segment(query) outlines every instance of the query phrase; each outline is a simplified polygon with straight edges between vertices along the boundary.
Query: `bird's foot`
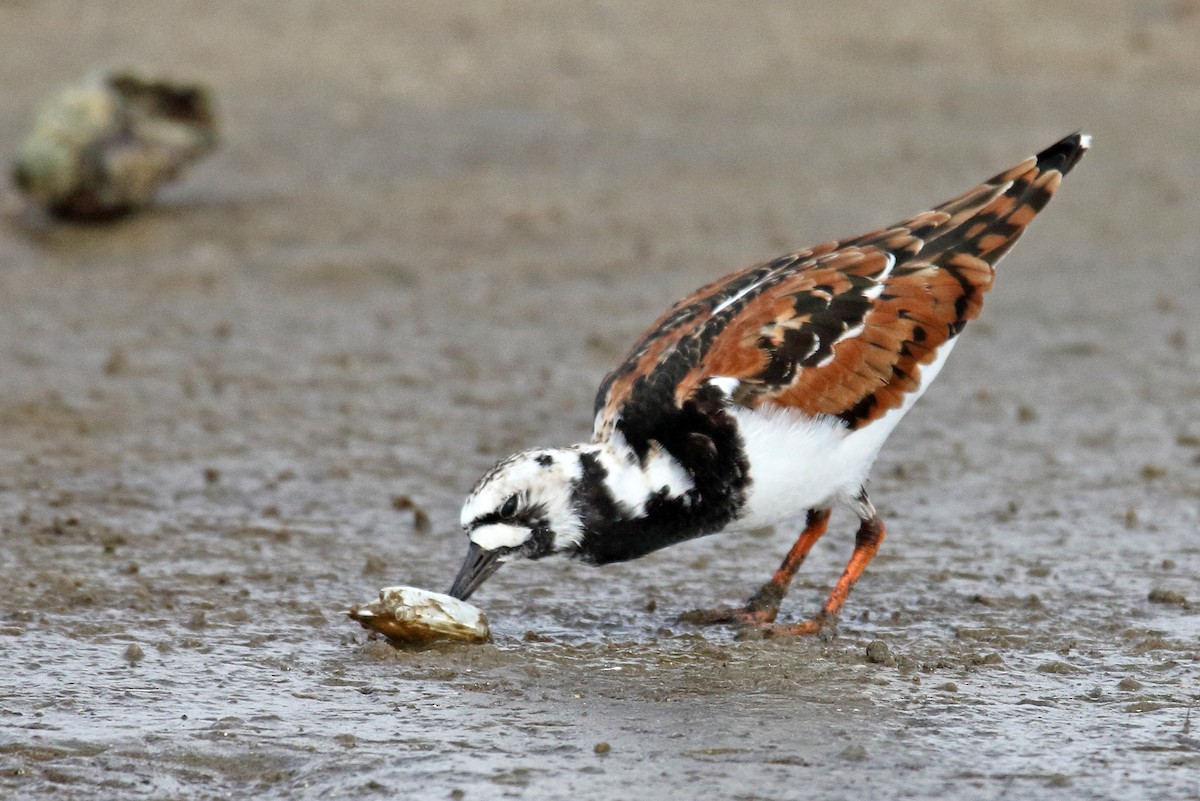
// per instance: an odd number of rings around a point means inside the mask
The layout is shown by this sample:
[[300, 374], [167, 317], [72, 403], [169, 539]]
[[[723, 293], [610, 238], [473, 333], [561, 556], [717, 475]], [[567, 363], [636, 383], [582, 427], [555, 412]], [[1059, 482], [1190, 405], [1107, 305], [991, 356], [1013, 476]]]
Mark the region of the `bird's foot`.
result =
[[797, 623], [789, 623], [777, 624], [770, 622], [762, 624], [752, 624], [738, 634], [745, 638], [775, 638], [808, 635], [815, 635], [824, 640], [831, 640], [836, 636], [838, 619], [837, 615], [822, 612], [813, 618]]
[[703, 625], [726, 623], [734, 623], [744, 627], [757, 627], [768, 626], [773, 623], [777, 615], [785, 590], [771, 583], [767, 583], [741, 607], [733, 607], [693, 610], [682, 614], [679, 618], [681, 622]]
[[702, 625], [708, 625], [726, 623], [732, 623], [742, 626], [753, 627], [770, 625], [777, 615], [778, 609], [753, 609], [748, 605], [741, 607], [726, 607], [707, 609], [698, 609], [685, 612], [678, 617], [681, 622]]

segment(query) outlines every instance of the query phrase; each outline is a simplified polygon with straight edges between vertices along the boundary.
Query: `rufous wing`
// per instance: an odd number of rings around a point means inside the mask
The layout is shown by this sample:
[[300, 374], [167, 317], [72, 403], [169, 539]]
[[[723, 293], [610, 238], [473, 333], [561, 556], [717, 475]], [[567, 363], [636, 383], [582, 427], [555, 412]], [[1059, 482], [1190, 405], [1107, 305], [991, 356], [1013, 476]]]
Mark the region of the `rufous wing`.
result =
[[603, 437], [631, 402], [644, 409], [659, 404], [680, 407], [713, 378], [728, 379], [733, 402], [751, 407], [766, 403], [794, 408], [808, 415], [831, 415], [855, 429], [902, 405], [905, 396], [920, 386], [922, 367], [980, 311], [983, 294], [992, 286], [995, 263], [1010, 249], [1087, 148], [1088, 140], [1076, 133], [954, 199], [892, 227], [834, 243], [828, 243], [737, 272], [709, 284], [673, 306], [642, 337], [622, 364], [605, 379], [597, 398], [596, 437]]

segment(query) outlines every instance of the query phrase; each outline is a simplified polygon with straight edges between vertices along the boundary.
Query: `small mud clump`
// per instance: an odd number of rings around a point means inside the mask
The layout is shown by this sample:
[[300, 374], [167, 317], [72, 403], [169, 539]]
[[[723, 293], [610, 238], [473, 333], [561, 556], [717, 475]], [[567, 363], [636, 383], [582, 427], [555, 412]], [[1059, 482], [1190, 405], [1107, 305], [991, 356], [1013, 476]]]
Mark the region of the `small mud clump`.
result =
[[414, 531], [420, 534], [428, 534], [432, 529], [432, 521], [427, 511], [411, 497], [404, 495], [397, 495], [392, 498], [392, 508], [397, 511], [412, 511]]
[[896, 666], [896, 660], [886, 643], [880, 640], [876, 640], [869, 643], [866, 647], [866, 656], [869, 662], [886, 666]]
[[839, 755], [843, 759], [848, 761], [857, 762], [864, 761], [867, 757], [867, 752], [865, 747], [859, 744], [851, 744], [842, 750]]
[[363, 576], [369, 577], [386, 575], [387, 571], [387, 562], [375, 554], [369, 554], [365, 559], [362, 571]]
[[1188, 606], [1188, 599], [1180, 592], [1175, 590], [1164, 588], [1154, 588], [1148, 593], [1147, 600], [1152, 603], [1170, 605]]

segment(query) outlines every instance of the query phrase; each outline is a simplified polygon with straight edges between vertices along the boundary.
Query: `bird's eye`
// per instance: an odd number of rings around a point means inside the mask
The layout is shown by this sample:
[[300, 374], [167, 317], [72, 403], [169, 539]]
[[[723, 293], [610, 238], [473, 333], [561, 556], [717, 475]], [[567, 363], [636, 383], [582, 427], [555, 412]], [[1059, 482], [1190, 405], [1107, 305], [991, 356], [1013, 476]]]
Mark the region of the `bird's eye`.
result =
[[500, 510], [500, 515], [505, 518], [512, 517], [516, 513], [518, 505], [518, 496], [515, 494], [507, 498]]

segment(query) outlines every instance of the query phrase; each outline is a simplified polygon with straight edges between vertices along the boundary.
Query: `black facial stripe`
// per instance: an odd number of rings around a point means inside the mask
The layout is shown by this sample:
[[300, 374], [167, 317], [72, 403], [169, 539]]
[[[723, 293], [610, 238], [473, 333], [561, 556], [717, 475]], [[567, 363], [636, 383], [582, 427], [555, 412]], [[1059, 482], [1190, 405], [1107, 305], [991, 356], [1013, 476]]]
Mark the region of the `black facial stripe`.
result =
[[493, 524], [504, 524], [530, 528], [548, 525], [547, 510], [544, 504], [537, 504], [523, 510], [518, 514], [511, 516], [504, 516], [498, 511], [488, 513], [475, 518], [468, 527], [471, 529]]

